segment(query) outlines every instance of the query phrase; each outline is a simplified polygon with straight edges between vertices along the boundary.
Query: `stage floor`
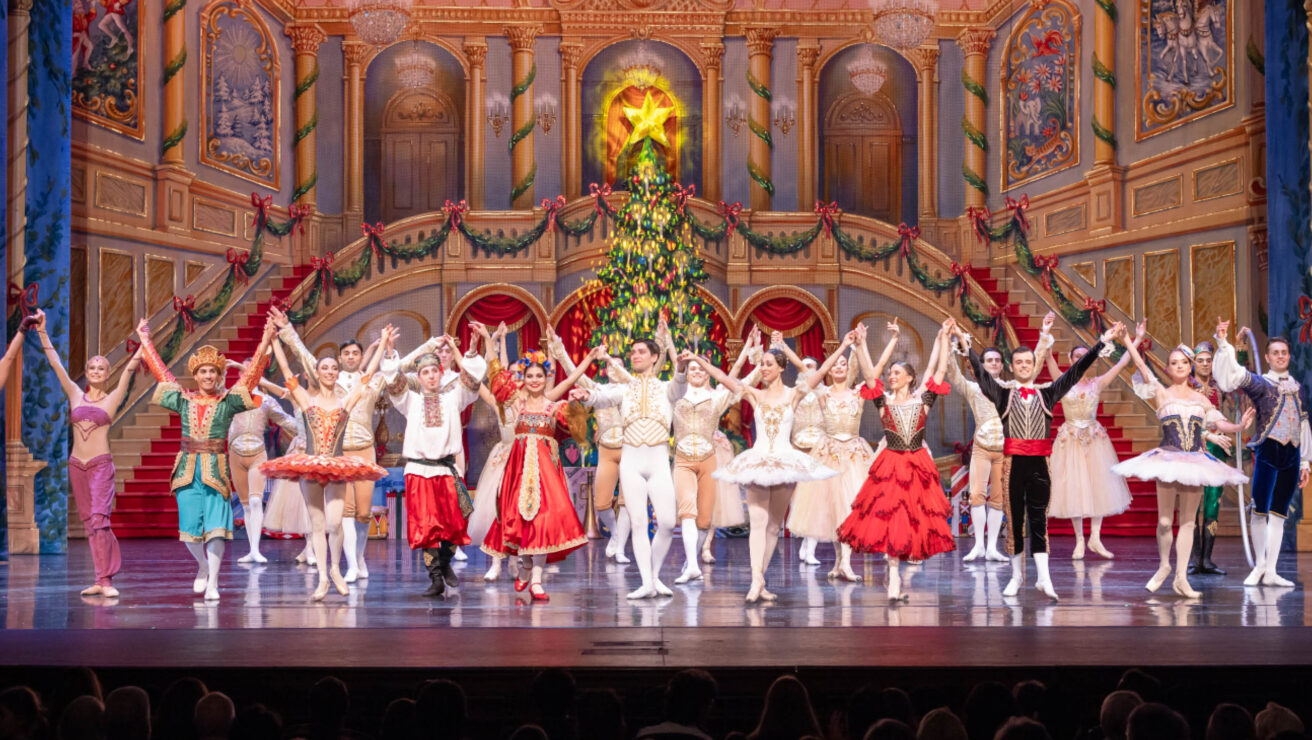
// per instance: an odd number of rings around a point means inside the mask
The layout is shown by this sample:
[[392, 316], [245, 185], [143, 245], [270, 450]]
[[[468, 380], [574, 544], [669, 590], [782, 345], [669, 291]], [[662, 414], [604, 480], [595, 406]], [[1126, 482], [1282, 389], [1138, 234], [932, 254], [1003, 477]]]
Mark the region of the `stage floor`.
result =
[[[631, 603], [624, 594], [638, 585], [637, 567], [608, 562], [597, 540], [547, 572], [548, 603], [533, 603], [513, 590], [508, 572], [494, 585], [481, 580], [488, 558], [470, 546], [468, 562], [457, 563], [462, 585], [442, 600], [419, 596], [428, 583], [415, 555], [396, 540], [368, 543], [369, 579], [355, 584], [348, 598], [332, 592], [322, 604], [308, 601], [317, 573], [292, 561], [302, 543], [266, 540], [262, 548], [271, 562], [254, 567], [235, 562], [248, 548], [243, 538], [230, 543], [221, 577], [221, 602], [208, 605], [190, 592], [196, 563], [176, 541], [125, 540], [116, 600], [77, 594], [94, 579], [86, 541], [73, 541], [68, 556], [14, 557], [0, 569], [0, 664], [17, 665], [172, 665], [498, 666], [562, 664], [622, 667], [689, 665], [909, 665], [955, 667], [967, 665], [1272, 664], [1312, 665], [1312, 605], [1304, 588], [1243, 588], [1247, 568], [1237, 540], [1218, 541], [1215, 558], [1231, 575], [1191, 578], [1204, 597], [1190, 602], [1164, 589], [1152, 595], [1143, 588], [1157, 565], [1156, 545], [1150, 538], [1110, 539], [1116, 559], [1069, 560], [1072, 540], [1056, 537], [1051, 568], [1060, 604], [1035, 592], [1032, 561], [1027, 586], [1016, 599], [1000, 594], [1010, 575], [1008, 563], [963, 563], [959, 551], [913, 567], [905, 585], [910, 602], [892, 606], [885, 599], [883, 558], [861, 557], [853, 563], [864, 583], [827, 582], [832, 550], [821, 545], [822, 566], [798, 566], [796, 540], [782, 540], [769, 579], [778, 603], [748, 606], [742, 602], [749, 580], [746, 539], [719, 539], [703, 582], [674, 586], [683, 552], [677, 537], [663, 577], [675, 596]], [[1312, 566], [1312, 554], [1282, 557], [1282, 573], [1291, 578]]]

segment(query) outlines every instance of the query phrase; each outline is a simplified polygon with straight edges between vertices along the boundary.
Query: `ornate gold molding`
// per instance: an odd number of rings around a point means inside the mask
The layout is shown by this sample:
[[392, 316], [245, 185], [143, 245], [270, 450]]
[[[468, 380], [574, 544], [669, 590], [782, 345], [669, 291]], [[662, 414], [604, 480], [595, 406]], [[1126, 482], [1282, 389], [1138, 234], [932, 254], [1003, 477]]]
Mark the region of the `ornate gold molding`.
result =
[[932, 78], [936, 76], [937, 66], [940, 56], [940, 49], [936, 46], [921, 46], [908, 51], [906, 55], [921, 76], [928, 75]]
[[772, 55], [773, 41], [780, 34], [777, 28], [748, 28], [745, 34], [749, 56], [756, 55]]
[[504, 32], [510, 44], [512, 51], [532, 51], [536, 39], [543, 31], [543, 27], [539, 25], [517, 25], [504, 27]]
[[582, 42], [572, 41], [562, 41], [559, 46], [559, 53], [561, 58], [562, 70], [579, 70], [583, 55], [584, 48]]
[[294, 53], [317, 55], [319, 48], [327, 39], [327, 35], [318, 25], [297, 23], [286, 26], [284, 32], [291, 40]]
[[361, 66], [372, 56], [372, 50], [371, 46], [353, 38], [348, 38], [344, 40], [342, 44], [345, 66]]
[[981, 27], [972, 27], [964, 30], [957, 36], [956, 41], [962, 49], [964, 55], [968, 57], [974, 55], [987, 55], [993, 41], [996, 37], [996, 29]]
[[724, 44], [720, 41], [711, 41], [707, 40], [700, 43], [699, 47], [702, 52], [704, 67], [708, 72], [712, 70], [721, 70], [725, 51]]

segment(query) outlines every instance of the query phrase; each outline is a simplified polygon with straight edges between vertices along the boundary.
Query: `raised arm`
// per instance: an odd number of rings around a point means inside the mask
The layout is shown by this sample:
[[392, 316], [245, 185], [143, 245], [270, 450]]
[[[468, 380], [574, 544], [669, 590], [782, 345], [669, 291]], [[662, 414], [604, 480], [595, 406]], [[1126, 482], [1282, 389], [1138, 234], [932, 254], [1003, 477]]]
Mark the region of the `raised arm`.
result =
[[1228, 342], [1227, 335], [1230, 321], [1218, 321], [1216, 332], [1217, 349], [1213, 356], [1213, 377], [1222, 391], [1227, 392], [1242, 390], [1251, 397], [1253, 393], [1259, 389], [1257, 376], [1239, 364], [1235, 348]]
[[[46, 316], [43, 310], [38, 309], [31, 318], [35, 319], [35, 328], [45, 355], [67, 397], [72, 400], [80, 394], [80, 390], [67, 373], [56, 350], [46, 332]], [[24, 328], [22, 324], [12, 340], [6, 353], [0, 363], [0, 387], [3, 387], [16, 357], [21, 351], [25, 335]], [[136, 366], [135, 358], [139, 356], [139, 352], [130, 363], [134, 371]], [[125, 372], [124, 376], [130, 378], [130, 373]], [[24, 324], [31, 322], [25, 319]]]
[[847, 333], [836, 351], [830, 354], [816, 371], [803, 377], [798, 385], [804, 390], [803, 394], [812, 390], [827, 376], [837, 359], [856, 342], [856, 329]]
[[126, 394], [141, 360], [141, 350], [139, 348], [128, 361], [120, 374], [119, 379], [115, 387], [108, 397], [108, 406], [117, 409]]
[[[270, 307], [269, 314], [278, 328], [278, 336], [286, 351], [294, 355], [302, 370], [306, 375], [310, 383], [314, 383], [317, 359], [304, 343], [302, 339], [296, 331], [286, 314], [276, 307]], [[289, 378], [294, 377], [294, 373], [288, 373], [284, 370], [284, 377]]]
[[685, 350], [680, 354], [680, 361], [686, 366], [687, 362], [696, 361], [707, 372], [710, 377], [736, 395], [740, 393], [749, 394], [754, 394], [756, 390], [745, 386], [735, 377], [724, 372], [703, 356], [694, 355], [691, 351]]
[[[995, 407], [1001, 414], [1005, 409], [1009, 395], [1009, 389], [1005, 388], [990, 374], [984, 368], [977, 352], [973, 348], [968, 350], [967, 358], [970, 363], [980, 391]], [[964, 330], [959, 325], [955, 327], [955, 331], [960, 341], [969, 347], [970, 341]]]
[[1061, 372], [1055, 353], [1050, 351], [1052, 344], [1052, 329], [1055, 323], [1055, 313], [1050, 311], [1044, 317], [1041, 328], [1039, 346], [1035, 347], [1036, 362], [1045, 365], [1052, 379], [1059, 377]]
[[[369, 382], [360, 382], [355, 385], [343, 401], [343, 406], [348, 412], [354, 409], [366, 391]], [[372, 381], [372, 377], [377, 371], [382, 358], [383, 351], [380, 349], [372, 354], [363, 374], [366, 381]], [[379, 343], [380, 348], [388, 346], [388, 341], [394, 334], [396, 330], [392, 325], [386, 325], [383, 330]]]
[[280, 371], [283, 375], [289, 395], [298, 408], [305, 410], [310, 404], [309, 395], [305, 389], [301, 387], [290, 367], [281, 339], [273, 345], [273, 354]]
[[1099, 376], [1095, 381], [1101, 391], [1109, 386], [1119, 375], [1132, 359], [1129, 351], [1132, 347], [1136, 348], [1146, 334], [1146, 320], [1142, 320], [1137, 324], [1135, 336], [1126, 343], [1123, 336], [1122, 340], [1126, 345], [1126, 350], [1118, 361], [1105, 373]]
[[1065, 372], [1046, 387], [1041, 390], [1048, 404], [1049, 408], [1064, 397], [1070, 390], [1089, 370], [1098, 359], [1103, 347], [1115, 336], [1124, 331], [1124, 325], [1118, 322], [1103, 333], [1098, 342], [1077, 361], [1070, 366]]
[[[1126, 351], [1123, 360], [1127, 357], [1134, 363], [1140, 375], [1146, 380], [1155, 377], [1146, 362], [1137, 350], [1138, 341], [1137, 340], [1126, 344]], [[1141, 321], [1138, 326], [1140, 331], [1143, 331], [1146, 326], [1145, 322]], [[1117, 373], [1122, 364], [1118, 362]]]
[[[782, 332], [778, 331], [774, 331], [771, 335], [771, 340], [770, 349], [782, 351], [791, 364], [796, 368], [799, 374], [799, 378], [803, 379], [812, 372], [805, 367], [804, 360], [785, 342]], [[822, 373], [819, 377], [823, 377]], [[816, 385], [820, 381], [816, 381]]]
[[871, 367], [868, 351], [863, 353], [862, 367], [868, 387], [874, 388], [876, 384], [880, 379], [900, 339], [900, 330], [897, 317], [886, 326], [891, 335], [878, 361]]
[[605, 345], [599, 345], [591, 349], [580, 364], [574, 368], [562, 382], [556, 384], [547, 390], [544, 395], [548, 401], [553, 402], [565, 397], [569, 390], [584, 374], [589, 364], [605, 354]]
[[948, 345], [950, 332], [949, 325], [945, 323], [938, 333], [935, 346], [931, 353], [929, 364], [933, 369], [933, 380], [936, 385], [942, 384], [947, 371], [947, 367], [951, 359], [951, 351]]
[[139, 322], [136, 330], [140, 342], [142, 358], [148, 368], [159, 383], [168, 383], [176, 385], [176, 379], [156, 351], [150, 337], [150, 328], [147, 319], [143, 317]]

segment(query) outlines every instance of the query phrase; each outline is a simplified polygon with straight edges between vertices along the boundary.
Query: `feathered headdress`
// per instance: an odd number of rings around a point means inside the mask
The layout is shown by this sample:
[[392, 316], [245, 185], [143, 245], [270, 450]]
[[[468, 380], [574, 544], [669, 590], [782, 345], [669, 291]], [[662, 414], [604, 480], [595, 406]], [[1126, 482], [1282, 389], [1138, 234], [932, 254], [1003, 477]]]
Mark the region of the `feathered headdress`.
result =
[[194, 375], [199, 368], [207, 365], [217, 367], [221, 372], [226, 366], [226, 357], [222, 354], [212, 345], [204, 345], [191, 355], [187, 365], [189, 374]]

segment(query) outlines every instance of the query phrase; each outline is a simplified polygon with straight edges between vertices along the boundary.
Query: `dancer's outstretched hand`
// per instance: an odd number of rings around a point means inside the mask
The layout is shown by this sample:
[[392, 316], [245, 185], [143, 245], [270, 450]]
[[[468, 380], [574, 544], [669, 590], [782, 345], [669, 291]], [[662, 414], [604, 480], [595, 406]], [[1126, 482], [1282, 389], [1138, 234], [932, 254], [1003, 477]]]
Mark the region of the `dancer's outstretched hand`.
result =
[[149, 339], [151, 331], [147, 317], [142, 317], [139, 322], [136, 329], [136, 333], [143, 344]]
[[583, 402], [589, 400], [591, 396], [590, 391], [580, 388], [572, 388], [569, 393], [569, 400], [572, 401]]
[[290, 323], [286, 313], [276, 306], [271, 306], [268, 311], [268, 314], [279, 329], [286, 328]]
[[898, 323], [899, 319], [894, 317], [893, 321], [886, 325], [886, 330], [892, 334], [892, 338], [895, 339], [900, 338], [900, 327]]
[[1224, 340], [1227, 338], [1228, 330], [1230, 323], [1229, 321], [1224, 321], [1218, 317], [1218, 321], [1216, 329], [1216, 337], [1220, 340]]
[[781, 331], [774, 331], [771, 335], [771, 340], [770, 349], [782, 349], [786, 344]]

